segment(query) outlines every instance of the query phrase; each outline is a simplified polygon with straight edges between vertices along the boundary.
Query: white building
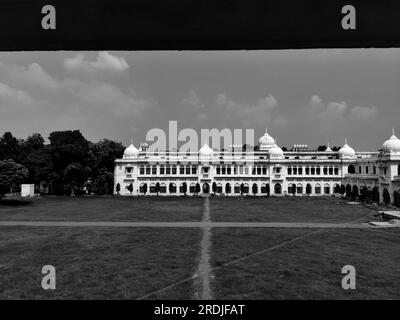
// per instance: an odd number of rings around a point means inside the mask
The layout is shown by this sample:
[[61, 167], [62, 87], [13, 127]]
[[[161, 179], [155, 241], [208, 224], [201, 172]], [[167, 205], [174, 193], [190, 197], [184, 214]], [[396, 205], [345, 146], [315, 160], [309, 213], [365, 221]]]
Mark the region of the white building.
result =
[[122, 195], [154, 195], [158, 189], [160, 195], [184, 195], [185, 183], [188, 195], [196, 193], [196, 185], [201, 194], [211, 193], [215, 182], [216, 193], [231, 196], [241, 195], [241, 193], [261, 196], [269, 194], [275, 196], [292, 194], [294, 187], [296, 195], [327, 195], [339, 192], [341, 185], [361, 188], [365, 186], [370, 189], [378, 187], [381, 201], [384, 192], [389, 192], [392, 202], [394, 191], [400, 189], [400, 141], [394, 134], [382, 145], [382, 150], [374, 152], [359, 152], [350, 147], [347, 142], [336, 152], [329, 147], [324, 151], [310, 151], [306, 145], [295, 145], [291, 151], [283, 151], [267, 131], [259, 140], [259, 151], [244, 152], [233, 145], [229, 151], [212, 150], [206, 143], [198, 152], [191, 153], [167, 150], [162, 152], [150, 153], [145, 145], [138, 149], [132, 144], [125, 150], [123, 158], [115, 160], [114, 193]]

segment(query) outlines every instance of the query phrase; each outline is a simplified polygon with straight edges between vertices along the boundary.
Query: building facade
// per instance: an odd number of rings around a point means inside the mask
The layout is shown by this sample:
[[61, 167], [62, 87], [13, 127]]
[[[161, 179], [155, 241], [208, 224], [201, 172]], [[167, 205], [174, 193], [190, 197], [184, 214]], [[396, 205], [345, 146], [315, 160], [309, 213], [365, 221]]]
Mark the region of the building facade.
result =
[[276, 144], [275, 139], [266, 132], [259, 140], [259, 149], [251, 152], [242, 150], [242, 146], [233, 146], [227, 151], [214, 151], [206, 144], [197, 152], [184, 152], [168, 150], [157, 152], [149, 152], [145, 144], [138, 149], [132, 144], [125, 150], [123, 158], [115, 160], [114, 185], [114, 193], [127, 196], [146, 195], [184, 195], [214, 193], [229, 196], [237, 196], [242, 194], [282, 196], [292, 194], [318, 196], [339, 193], [341, 186], [356, 186], [360, 189], [366, 187], [370, 190], [378, 188], [380, 201], [383, 201], [383, 194], [388, 192], [392, 202], [394, 193], [400, 189], [400, 140], [393, 134], [382, 146], [381, 150], [373, 152], [357, 152], [346, 143], [337, 151], [332, 151], [329, 145], [325, 151], [308, 150], [307, 145], [296, 145], [289, 151], [284, 151]]

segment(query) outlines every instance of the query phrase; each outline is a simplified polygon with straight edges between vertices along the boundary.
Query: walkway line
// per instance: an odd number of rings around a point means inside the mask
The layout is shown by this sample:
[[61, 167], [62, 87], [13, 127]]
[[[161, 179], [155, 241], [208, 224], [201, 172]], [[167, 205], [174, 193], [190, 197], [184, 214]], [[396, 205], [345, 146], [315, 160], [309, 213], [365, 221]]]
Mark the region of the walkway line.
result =
[[[326, 230], [319, 229], [319, 230], [312, 231], [302, 235], [294, 238], [290, 240], [285, 241], [279, 244], [262, 250], [246, 256], [236, 259], [219, 266], [209, 269], [212, 271], [220, 269], [224, 267], [244, 260], [254, 256], [262, 254], [266, 252], [272, 251], [278, 248], [280, 248], [295, 241], [300, 240], [308, 236], [319, 233]], [[139, 300], [143, 300], [162, 292], [173, 288], [178, 286], [188, 281], [195, 279], [201, 275], [196, 273], [194, 276], [186, 278], [174, 283], [167, 286], [146, 294], [136, 299]]]
[[[203, 233], [200, 247], [201, 247], [200, 259], [197, 271], [195, 275], [199, 275], [194, 283], [196, 287], [195, 296], [196, 299], [205, 300], [211, 300], [210, 276], [210, 272], [211, 268], [210, 263], [211, 228], [208, 226], [202, 227], [202, 233]], [[209, 198], [207, 196], [204, 200], [203, 209], [203, 222], [210, 222], [209, 202]]]
[[177, 222], [157, 222], [139, 221], [135, 222], [123, 221], [118, 222], [110, 221], [0, 221], [0, 227], [16, 226], [37, 227], [138, 227], [161, 228], [309, 228], [318, 229], [322, 228], [333, 229], [353, 229], [374, 228], [366, 223], [314, 223], [280, 222], [213, 222], [209, 221]]

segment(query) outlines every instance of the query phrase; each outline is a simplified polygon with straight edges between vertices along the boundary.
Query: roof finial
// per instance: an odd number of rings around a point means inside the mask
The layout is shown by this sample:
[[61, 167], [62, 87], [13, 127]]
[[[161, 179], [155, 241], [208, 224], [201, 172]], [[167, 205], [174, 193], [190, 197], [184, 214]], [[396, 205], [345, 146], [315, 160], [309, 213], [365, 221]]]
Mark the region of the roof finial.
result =
[[131, 138], [131, 145], [133, 145], [133, 138]]
[[345, 136], [345, 144], [347, 144], [347, 138]]
[[329, 148], [330, 148], [330, 144], [329, 141], [327, 145], [328, 147]]
[[395, 133], [394, 128], [392, 128], [392, 134], [394, 137]]

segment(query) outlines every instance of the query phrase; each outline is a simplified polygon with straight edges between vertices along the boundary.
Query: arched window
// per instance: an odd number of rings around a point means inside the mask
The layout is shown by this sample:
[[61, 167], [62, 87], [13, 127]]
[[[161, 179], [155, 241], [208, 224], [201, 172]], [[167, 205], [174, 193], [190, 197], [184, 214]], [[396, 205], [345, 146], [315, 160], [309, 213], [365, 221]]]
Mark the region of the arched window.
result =
[[216, 192], [218, 193], [222, 193], [223, 192], [222, 188], [222, 184], [218, 183], [217, 185]]
[[335, 183], [334, 186], [334, 193], [340, 193], [340, 188], [339, 184]]
[[354, 174], [355, 173], [355, 169], [354, 165], [349, 165], [348, 168], [348, 173], [350, 174]]
[[309, 183], [307, 183], [306, 188], [306, 194], [308, 194], [308, 195], [312, 193], [312, 185]]
[[281, 194], [282, 192], [282, 188], [281, 184], [277, 183], [274, 185], [274, 193], [277, 194]]
[[191, 193], [195, 193], [196, 191], [196, 184], [195, 183], [191, 183], [189, 188], [189, 192]]
[[324, 186], [324, 194], [330, 194], [330, 187], [328, 183], [325, 183]]
[[239, 194], [240, 192], [240, 184], [236, 183], [234, 186], [234, 193]]
[[165, 183], [161, 183], [160, 186], [160, 193], [166, 193], [167, 190], [166, 185]]
[[246, 194], [250, 193], [249, 192], [249, 185], [246, 183], [244, 183], [244, 189], [243, 193]]
[[226, 194], [230, 194], [231, 192], [231, 187], [230, 183], [226, 183], [225, 188], [225, 192]]
[[156, 184], [155, 183], [151, 183], [150, 186], [149, 192], [152, 193], [156, 193]]
[[299, 194], [303, 194], [303, 187], [301, 183], [298, 183], [297, 186], [296, 193]]
[[316, 183], [315, 186], [315, 194], [321, 194], [321, 185], [318, 183]]

